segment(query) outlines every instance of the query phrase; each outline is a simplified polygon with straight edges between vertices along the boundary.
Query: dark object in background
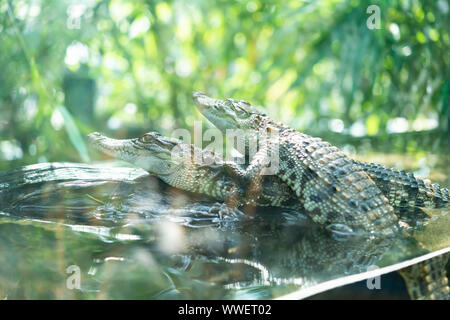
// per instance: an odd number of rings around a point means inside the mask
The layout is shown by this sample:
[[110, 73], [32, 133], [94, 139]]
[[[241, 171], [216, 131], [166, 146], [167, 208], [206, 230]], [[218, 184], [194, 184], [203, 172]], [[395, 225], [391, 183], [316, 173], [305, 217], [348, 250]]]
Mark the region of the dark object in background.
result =
[[85, 65], [82, 65], [77, 72], [66, 71], [63, 81], [63, 90], [65, 95], [64, 102], [66, 107], [76, 119], [85, 124], [93, 124], [94, 108], [95, 99], [97, 90], [95, 81], [89, 75], [89, 67]]

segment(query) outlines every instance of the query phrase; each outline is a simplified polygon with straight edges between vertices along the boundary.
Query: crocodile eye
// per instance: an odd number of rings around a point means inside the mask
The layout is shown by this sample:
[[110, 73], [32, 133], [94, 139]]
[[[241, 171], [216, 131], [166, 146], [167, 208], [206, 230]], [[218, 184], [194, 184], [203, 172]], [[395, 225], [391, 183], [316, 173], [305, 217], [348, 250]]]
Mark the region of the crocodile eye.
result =
[[248, 101], [244, 100], [240, 100], [239, 102], [242, 106], [243, 105], [247, 107], [250, 107], [251, 105]]
[[149, 133], [146, 133], [142, 135], [139, 139], [140, 141], [144, 143], [148, 143], [152, 141], [153, 141], [153, 135]]
[[235, 106], [234, 110], [236, 114], [239, 118], [247, 118], [249, 114], [248, 113], [246, 110], [238, 106]]

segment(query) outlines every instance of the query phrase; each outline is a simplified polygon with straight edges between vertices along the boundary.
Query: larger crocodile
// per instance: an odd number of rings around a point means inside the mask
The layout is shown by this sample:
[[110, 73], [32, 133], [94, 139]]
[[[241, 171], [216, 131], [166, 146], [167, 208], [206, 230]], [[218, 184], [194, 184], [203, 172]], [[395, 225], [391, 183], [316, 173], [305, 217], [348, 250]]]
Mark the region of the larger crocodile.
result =
[[[254, 136], [261, 141], [268, 138], [267, 132], [277, 130], [282, 136], [279, 143], [282, 151], [286, 147], [291, 150], [293, 154], [311, 153], [312, 162], [316, 162], [323, 172], [328, 168], [336, 175], [345, 175], [344, 180], [354, 183], [354, 179], [348, 177], [337, 169], [341, 168], [348, 171], [351, 167], [349, 160], [336, 148], [319, 138], [313, 137], [297, 132], [281, 123], [270, 119], [267, 115], [260, 112], [248, 102], [243, 100], [227, 99], [223, 100], [211, 98], [200, 92], [196, 92], [192, 95], [200, 112], [218, 128], [224, 132], [230, 129], [240, 129], [247, 136]], [[447, 205], [450, 200], [449, 190], [441, 187], [437, 184], [431, 184], [416, 178], [413, 174], [388, 168], [378, 164], [351, 160], [356, 166], [366, 172], [389, 199], [391, 205], [398, 207], [414, 207], [441, 208]], [[279, 161], [281, 174], [288, 170], [289, 163], [294, 155], [287, 155], [285, 160], [281, 153]], [[252, 162], [259, 162], [258, 156], [264, 156], [268, 153], [261, 150]], [[298, 161], [298, 165], [302, 168], [311, 164], [304, 161]], [[296, 183], [294, 190], [298, 193], [304, 187]], [[295, 140], [300, 140], [295, 146]]]
[[[199, 110], [217, 127], [224, 132], [230, 129], [241, 129], [244, 135], [257, 138], [263, 146], [256, 154], [244, 173], [245, 177], [254, 181], [261, 178], [261, 172], [271, 156], [278, 151], [279, 168], [275, 174], [293, 190], [297, 198], [316, 222], [325, 223], [332, 221], [342, 223], [349, 227], [369, 231], [383, 231], [387, 233], [395, 226], [396, 216], [387, 204], [388, 200], [395, 207], [441, 207], [449, 203], [449, 191], [436, 184], [427, 184], [412, 175], [388, 169], [378, 165], [360, 163], [349, 158], [337, 148], [322, 140], [296, 131], [274, 120], [259, 112], [246, 101], [230, 99], [221, 100], [211, 98], [201, 93], [194, 93], [193, 97]], [[266, 132], [277, 131], [276, 139], [271, 138]], [[374, 183], [370, 177], [374, 178]]]
[[[315, 221], [323, 222], [324, 209], [317, 204], [308, 205], [308, 197], [311, 202], [322, 203], [324, 199], [320, 197], [322, 184], [315, 188], [304, 184], [304, 176], [312, 172], [320, 178], [313, 180], [326, 182], [325, 187], [336, 192], [336, 186], [329, 178], [335, 178], [339, 181], [346, 181], [349, 185], [342, 193], [347, 200], [348, 191], [357, 198], [350, 197], [348, 207], [357, 208], [370, 219], [368, 225], [376, 226], [384, 232], [398, 229], [392, 228], [398, 218], [389, 210], [376, 209], [366, 199], [365, 194], [372, 193], [376, 204], [378, 191], [371, 186], [367, 178], [358, 171], [363, 170], [372, 178], [394, 206], [409, 209], [417, 207], [441, 208], [449, 204], [449, 190], [436, 184], [428, 184], [410, 174], [391, 170], [379, 165], [361, 163], [347, 158], [336, 148], [318, 138], [314, 138], [295, 131], [281, 123], [271, 119], [251, 106], [247, 101], [230, 99], [221, 100], [211, 98], [202, 93], [198, 92], [192, 95], [200, 112], [222, 131], [233, 129], [243, 130], [246, 137], [245, 142], [249, 143], [249, 137], [256, 137], [264, 147], [257, 153], [246, 171], [252, 180], [259, 176], [264, 165], [268, 163], [267, 155], [273, 155], [273, 149], [279, 152], [279, 161], [280, 167], [276, 174], [292, 188], [298, 198], [304, 202], [306, 210], [311, 212], [307, 206], [314, 208], [320, 207], [322, 211], [321, 217]], [[412, 298], [449, 299], [449, 289], [445, 267], [449, 259], [449, 254], [423, 262], [400, 273], [408, 284], [408, 290]], [[277, 139], [270, 140], [267, 133], [276, 130], [279, 135]], [[367, 224], [364, 219], [358, 219], [358, 223]], [[371, 229], [367, 225], [363, 225], [365, 230]], [[354, 214], [345, 209], [345, 214]], [[313, 193], [307, 193], [309, 186]], [[374, 214], [370, 209], [375, 209]], [[379, 219], [381, 214], [383, 220]]]

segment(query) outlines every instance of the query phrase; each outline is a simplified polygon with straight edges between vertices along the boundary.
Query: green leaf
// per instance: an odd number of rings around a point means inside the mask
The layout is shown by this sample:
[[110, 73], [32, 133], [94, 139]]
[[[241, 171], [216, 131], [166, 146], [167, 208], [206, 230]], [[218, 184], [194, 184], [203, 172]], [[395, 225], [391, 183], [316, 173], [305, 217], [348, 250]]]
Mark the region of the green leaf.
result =
[[66, 131], [73, 146], [74, 146], [83, 162], [89, 162], [90, 160], [85, 142], [72, 116], [68, 110], [63, 106], [59, 106], [55, 109], [60, 112], [64, 120], [64, 126]]

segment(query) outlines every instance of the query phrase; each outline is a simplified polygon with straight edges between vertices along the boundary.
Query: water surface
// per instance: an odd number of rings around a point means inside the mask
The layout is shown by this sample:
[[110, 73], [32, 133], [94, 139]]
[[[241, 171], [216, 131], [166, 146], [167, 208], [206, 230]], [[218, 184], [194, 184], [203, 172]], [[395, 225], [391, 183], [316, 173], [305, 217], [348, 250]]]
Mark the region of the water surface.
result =
[[[216, 212], [210, 212], [211, 207], [216, 205], [214, 200], [183, 192], [170, 187], [140, 169], [120, 167], [115, 164], [88, 165], [69, 163], [47, 163], [24, 167], [0, 173], [0, 298], [5, 299], [270, 299], [310, 288], [326, 281], [364, 272], [375, 266], [384, 267], [450, 246], [449, 216], [445, 210], [431, 210], [416, 219], [417, 224], [407, 223], [404, 235], [395, 239], [383, 239], [356, 237], [331, 232], [315, 225], [302, 213], [274, 208], [251, 208], [254, 218], [242, 216], [221, 218]], [[429, 169], [439, 177], [439, 166]]]

